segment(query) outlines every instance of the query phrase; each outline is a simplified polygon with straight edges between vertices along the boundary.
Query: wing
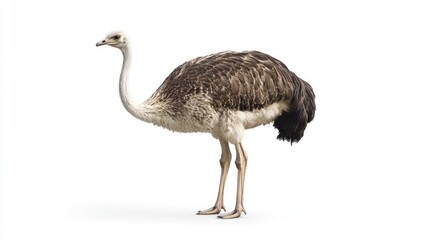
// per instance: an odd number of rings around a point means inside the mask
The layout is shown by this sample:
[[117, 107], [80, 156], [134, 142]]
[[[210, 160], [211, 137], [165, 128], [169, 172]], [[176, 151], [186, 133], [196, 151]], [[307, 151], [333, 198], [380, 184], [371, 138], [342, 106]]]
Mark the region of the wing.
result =
[[293, 72], [289, 71], [287, 67], [280, 61], [266, 54], [254, 51], [248, 52], [223, 52], [203, 57], [196, 58], [181, 65], [174, 70], [154, 94], [160, 96], [170, 102], [184, 103], [190, 99], [193, 95], [203, 94], [212, 101], [212, 106], [216, 109], [226, 109], [248, 111], [255, 109], [260, 109], [270, 104], [291, 98], [296, 81], [300, 80]]

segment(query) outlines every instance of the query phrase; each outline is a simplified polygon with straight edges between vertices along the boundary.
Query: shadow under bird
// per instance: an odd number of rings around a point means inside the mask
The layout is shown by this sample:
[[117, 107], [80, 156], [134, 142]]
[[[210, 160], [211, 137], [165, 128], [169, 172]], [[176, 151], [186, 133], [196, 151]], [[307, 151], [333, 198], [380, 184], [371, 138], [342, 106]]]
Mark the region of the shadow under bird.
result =
[[224, 219], [236, 218], [246, 212], [243, 203], [243, 191], [248, 158], [242, 144], [244, 130], [273, 122], [274, 127], [278, 129], [277, 139], [291, 142], [297, 142], [303, 137], [307, 124], [313, 120], [316, 108], [315, 103], [315, 97], [312, 87], [285, 66], [282, 62], [271, 56], [257, 51], [234, 52], [227, 51], [196, 58], [188, 61], [179, 66], [169, 75], [158, 89], [144, 103], [134, 103], [128, 94], [128, 76], [131, 60], [131, 53], [129, 43], [126, 36], [120, 32], [112, 32], [105, 39], [95, 44], [98, 46], [107, 45], [120, 49], [123, 55], [123, 61], [119, 87], [121, 101], [128, 112], [140, 120], [154, 124], [176, 132], [208, 132], [215, 138], [219, 140], [222, 152], [220, 160], [221, 174], [217, 199], [213, 207], [205, 210], [198, 211], [198, 215], [218, 214], [225, 209], [223, 200], [225, 183], [232, 156], [228, 144], [234, 145], [236, 152], [235, 164], [238, 170], [237, 189], [235, 209], [231, 212], [217, 216]]

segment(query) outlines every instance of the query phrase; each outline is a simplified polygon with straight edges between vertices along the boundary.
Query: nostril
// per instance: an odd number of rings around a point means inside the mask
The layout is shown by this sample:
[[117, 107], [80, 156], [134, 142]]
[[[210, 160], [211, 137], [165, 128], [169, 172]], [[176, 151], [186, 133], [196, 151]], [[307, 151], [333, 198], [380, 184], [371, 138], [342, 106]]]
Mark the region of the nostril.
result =
[[102, 41], [96, 43], [97, 48], [99, 46], [106, 45], [107, 43], [107, 41], [106, 40], [102, 40]]

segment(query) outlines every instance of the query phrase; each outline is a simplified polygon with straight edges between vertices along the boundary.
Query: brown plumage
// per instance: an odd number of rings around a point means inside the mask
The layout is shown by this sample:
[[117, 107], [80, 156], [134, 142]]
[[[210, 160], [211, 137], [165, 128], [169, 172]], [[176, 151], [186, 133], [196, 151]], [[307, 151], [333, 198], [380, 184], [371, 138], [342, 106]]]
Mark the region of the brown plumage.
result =
[[279, 131], [278, 139], [294, 142], [298, 142], [302, 137], [307, 124], [314, 118], [315, 106], [313, 90], [309, 84], [299, 78], [280, 61], [267, 54], [256, 51], [238, 52], [227, 51], [193, 59], [184, 63], [176, 68], [166, 79], [155, 93], [159, 99], [167, 101], [176, 114], [182, 114], [180, 109], [193, 95], [204, 94], [206, 98], [210, 99], [213, 108], [217, 111], [231, 110], [236, 111], [250, 111], [263, 108], [277, 102], [286, 101], [290, 102], [292, 108], [280, 116], [274, 121], [274, 125]]
[[219, 216], [221, 218], [237, 218], [245, 211], [243, 204], [243, 195], [244, 181], [247, 164], [247, 156], [242, 145], [243, 130], [272, 122], [279, 132], [277, 139], [297, 142], [302, 138], [308, 122], [314, 119], [315, 108], [315, 97], [312, 87], [293, 73], [280, 61], [266, 54], [257, 51], [239, 52], [223, 52], [193, 59], [184, 63], [175, 69], [151, 97], [141, 104], [135, 104], [128, 95], [127, 84], [130, 61], [130, 51], [127, 39], [122, 33], [117, 32], [109, 35], [103, 40], [97, 43], [96, 46], [107, 45], [120, 49], [124, 57], [120, 79], [120, 94], [123, 105], [132, 115], [139, 119], [174, 131], [185, 132], [210, 132], [214, 138], [219, 140], [222, 151], [220, 162], [222, 170], [217, 199], [214, 207], [198, 212], [199, 215], [217, 214], [224, 208], [223, 197], [226, 178], [231, 161], [230, 143], [234, 145], [237, 157], [235, 163], [238, 170], [236, 207], [232, 212]]

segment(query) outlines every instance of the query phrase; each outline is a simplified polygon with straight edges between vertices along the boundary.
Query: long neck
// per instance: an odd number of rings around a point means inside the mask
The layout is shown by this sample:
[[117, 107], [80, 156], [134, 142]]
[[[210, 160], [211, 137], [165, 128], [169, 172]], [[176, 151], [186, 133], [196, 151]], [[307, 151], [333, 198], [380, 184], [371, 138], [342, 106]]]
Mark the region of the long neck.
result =
[[123, 105], [129, 113], [138, 119], [158, 125], [160, 120], [158, 116], [161, 110], [158, 106], [153, 104], [149, 99], [143, 103], [139, 105], [135, 103], [129, 95], [128, 86], [128, 82], [129, 70], [131, 63], [131, 52], [128, 46], [121, 48], [123, 55], [123, 61], [122, 70], [120, 76], [119, 91], [120, 89], [120, 97]]
[[123, 61], [122, 70], [120, 76], [119, 91], [120, 89], [120, 97], [123, 105], [130, 114], [139, 119], [141, 119], [141, 117], [139, 113], [139, 107], [133, 101], [129, 95], [128, 86], [128, 81], [129, 71], [131, 63], [131, 54], [129, 49], [128, 46], [123, 47], [121, 50], [123, 54]]

